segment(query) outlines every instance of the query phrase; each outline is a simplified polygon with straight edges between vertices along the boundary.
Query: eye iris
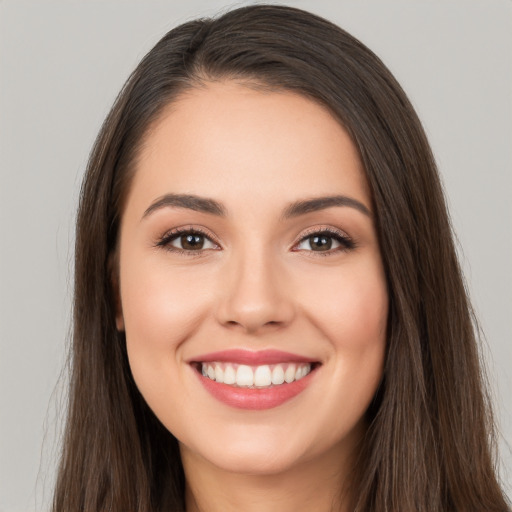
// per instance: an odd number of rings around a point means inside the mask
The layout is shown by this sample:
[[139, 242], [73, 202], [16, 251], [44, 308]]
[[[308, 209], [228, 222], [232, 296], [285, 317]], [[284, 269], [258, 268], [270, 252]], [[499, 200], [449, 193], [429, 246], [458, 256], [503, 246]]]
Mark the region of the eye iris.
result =
[[310, 244], [312, 249], [321, 251], [325, 251], [330, 249], [332, 245], [332, 238], [328, 236], [323, 235], [321, 236], [316, 235], [311, 237], [310, 238]]
[[181, 235], [181, 243], [183, 248], [191, 250], [198, 250], [202, 248], [204, 244], [204, 238], [202, 235], [192, 234]]

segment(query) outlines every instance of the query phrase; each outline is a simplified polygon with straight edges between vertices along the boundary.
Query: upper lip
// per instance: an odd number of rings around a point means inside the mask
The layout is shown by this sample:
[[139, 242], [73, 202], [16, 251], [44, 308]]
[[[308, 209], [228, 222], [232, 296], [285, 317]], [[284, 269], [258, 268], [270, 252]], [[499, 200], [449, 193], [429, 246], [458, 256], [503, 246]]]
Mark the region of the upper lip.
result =
[[257, 351], [253, 351], [242, 349], [229, 349], [200, 355], [191, 359], [189, 363], [212, 362], [228, 362], [253, 366], [268, 364], [276, 364], [288, 362], [305, 363], [310, 363], [315, 361], [311, 358], [305, 357], [297, 354], [271, 349]]

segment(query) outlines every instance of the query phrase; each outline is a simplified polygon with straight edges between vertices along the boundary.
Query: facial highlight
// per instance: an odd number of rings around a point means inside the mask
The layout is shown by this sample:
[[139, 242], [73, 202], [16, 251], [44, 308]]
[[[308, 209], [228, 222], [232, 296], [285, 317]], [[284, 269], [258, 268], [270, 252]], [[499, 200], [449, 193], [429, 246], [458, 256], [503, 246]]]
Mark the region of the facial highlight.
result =
[[381, 380], [385, 353], [388, 300], [385, 277], [373, 219], [371, 198], [359, 154], [344, 128], [324, 107], [296, 93], [259, 91], [233, 82], [219, 82], [186, 92], [164, 112], [149, 132], [141, 151], [121, 221], [119, 252], [119, 310], [115, 321], [125, 333], [130, 367], [140, 392], [160, 421], [178, 439], [184, 463], [203, 464], [225, 471], [256, 474], [276, 474], [304, 464], [333, 457], [343, 461], [352, 454], [364, 430], [364, 416]]

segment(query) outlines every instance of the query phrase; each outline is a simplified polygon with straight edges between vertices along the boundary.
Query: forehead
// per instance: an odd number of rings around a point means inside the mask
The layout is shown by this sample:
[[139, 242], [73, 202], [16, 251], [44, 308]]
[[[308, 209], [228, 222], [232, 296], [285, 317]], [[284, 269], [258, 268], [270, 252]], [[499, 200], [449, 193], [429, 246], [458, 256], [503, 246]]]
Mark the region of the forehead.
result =
[[337, 193], [348, 194], [361, 201], [370, 209], [370, 197], [362, 165], [356, 149], [345, 129], [326, 108], [306, 97], [289, 91], [267, 91], [232, 82], [212, 83], [188, 90], [166, 108], [148, 131], [137, 162], [131, 195], [143, 193], [149, 201], [162, 194], [171, 192], [200, 194], [236, 203], [241, 198], [259, 204], [270, 204], [273, 200], [292, 201], [296, 198]]

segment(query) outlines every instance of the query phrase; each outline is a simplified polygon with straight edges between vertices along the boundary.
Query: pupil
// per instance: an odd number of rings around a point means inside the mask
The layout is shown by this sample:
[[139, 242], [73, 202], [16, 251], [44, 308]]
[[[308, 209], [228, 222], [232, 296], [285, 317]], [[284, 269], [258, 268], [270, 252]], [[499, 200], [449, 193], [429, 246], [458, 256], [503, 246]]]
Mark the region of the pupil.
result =
[[189, 234], [181, 236], [182, 246], [185, 249], [196, 250], [201, 249], [204, 243], [202, 235]]
[[312, 238], [312, 242], [310, 242], [312, 249], [317, 249], [321, 251], [329, 250], [331, 248], [332, 244], [332, 240], [330, 237], [326, 236], [313, 236]]

